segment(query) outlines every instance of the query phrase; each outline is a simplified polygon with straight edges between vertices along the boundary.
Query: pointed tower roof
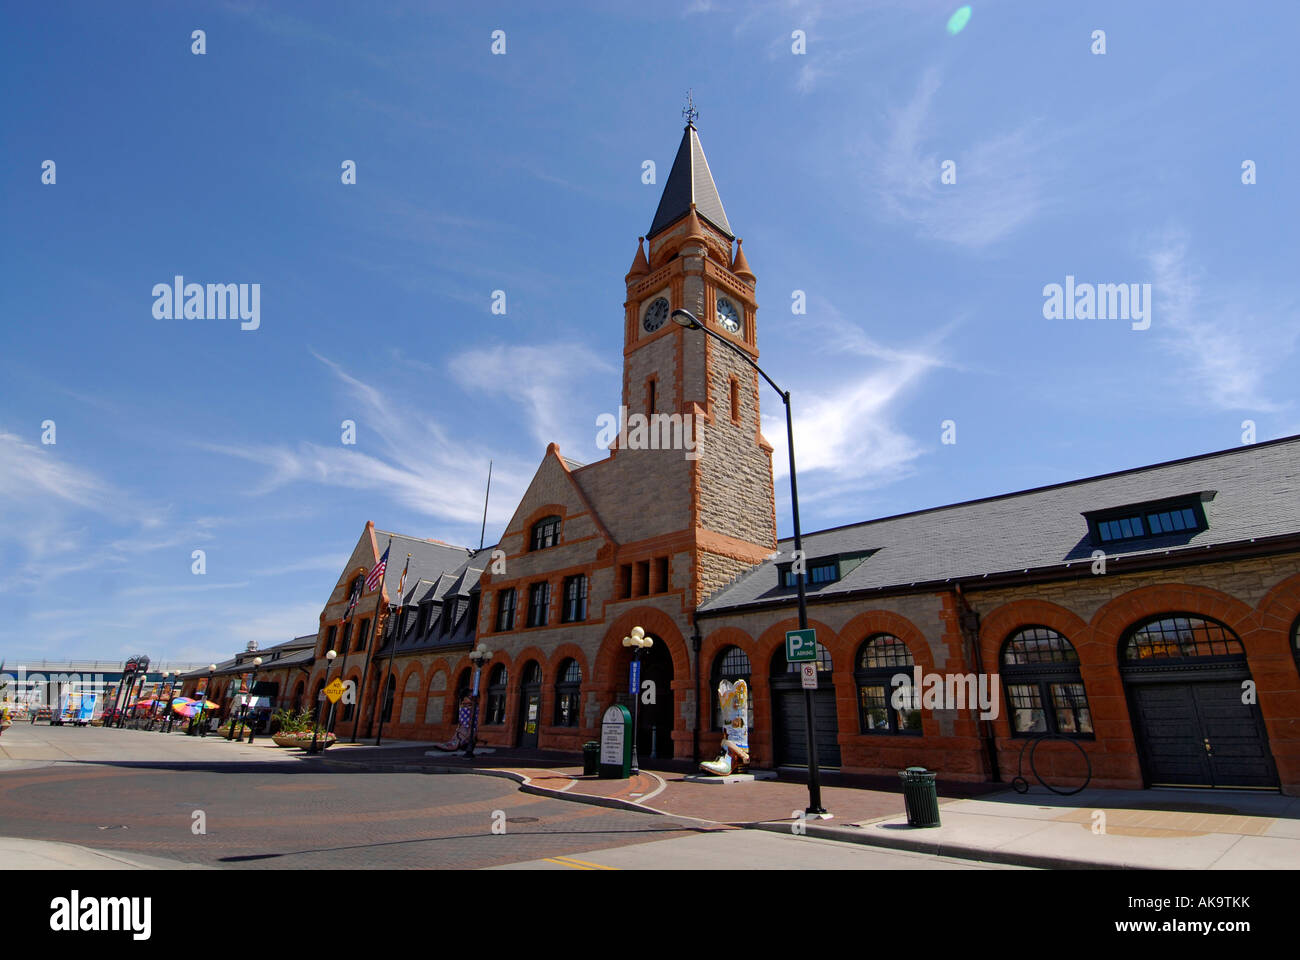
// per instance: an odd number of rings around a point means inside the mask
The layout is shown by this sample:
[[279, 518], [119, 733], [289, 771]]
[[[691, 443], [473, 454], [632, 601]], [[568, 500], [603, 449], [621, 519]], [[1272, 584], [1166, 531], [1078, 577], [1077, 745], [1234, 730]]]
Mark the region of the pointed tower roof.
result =
[[699, 216], [723, 232], [730, 239], [733, 235], [715, 185], [694, 124], [688, 123], [685, 130], [658, 207], [647, 237], [652, 237], [689, 213], [693, 202]]

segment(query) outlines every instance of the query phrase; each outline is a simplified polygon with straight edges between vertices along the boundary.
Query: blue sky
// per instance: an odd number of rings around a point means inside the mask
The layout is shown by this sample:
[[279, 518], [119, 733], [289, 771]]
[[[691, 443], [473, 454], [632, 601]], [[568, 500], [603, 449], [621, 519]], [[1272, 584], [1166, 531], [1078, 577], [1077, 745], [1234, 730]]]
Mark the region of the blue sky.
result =
[[[0, 530], [6, 658], [151, 656], [202, 661], [316, 630], [319, 611], [364, 523], [476, 546], [488, 459], [495, 461], [488, 541], [498, 536], [551, 439], [576, 460], [597, 460], [595, 417], [618, 408], [624, 274], [651, 219], [681, 134], [684, 91], [693, 87], [700, 135], [727, 212], [758, 278], [760, 363], [794, 395], [802, 516], [810, 530], [1233, 447], [1251, 419], [1261, 440], [1300, 432], [1296, 398], [1298, 141], [1294, 118], [1294, 5], [978, 3], [960, 35], [944, 30], [958, 3], [689, 2], [513, 5], [274, 3], [24, 5], [7, 10], [0, 190], [3, 344], [0, 360]], [[180, 274], [197, 283], [261, 283], [261, 328], [244, 332], [236, 320], [154, 319], [152, 286]], [[1070, 275], [1080, 282], [1152, 284], [1152, 322], [1043, 319], [1043, 288]], [[766, 433], [784, 456], [780, 401], [764, 394]], [[777, 475], [780, 532], [790, 532], [784, 468]], [[341, 444], [342, 420], [357, 422], [357, 444]], [[357, 184], [340, 184], [342, 161], [356, 161]], [[507, 314], [490, 313], [494, 289], [507, 291]], [[191, 54], [192, 30], [205, 29], [207, 53]], [[206, 551], [206, 575], [191, 574], [192, 550]], [[640, 182], [644, 160], [657, 162], [658, 184]], [[506, 55], [490, 53], [494, 29], [506, 31]], [[806, 291], [807, 314], [791, 313], [793, 290]], [[43, 161], [56, 161], [56, 184], [41, 184]], [[1093, 30], [1105, 30], [1106, 54], [1091, 53]], [[56, 444], [42, 444], [42, 421], [56, 422]], [[806, 32], [806, 54], [791, 52], [793, 30]], [[956, 421], [956, 444], [940, 443], [946, 419]], [[1241, 183], [1244, 160], [1256, 163], [1256, 184]], [[939, 182], [950, 159], [957, 183]]]

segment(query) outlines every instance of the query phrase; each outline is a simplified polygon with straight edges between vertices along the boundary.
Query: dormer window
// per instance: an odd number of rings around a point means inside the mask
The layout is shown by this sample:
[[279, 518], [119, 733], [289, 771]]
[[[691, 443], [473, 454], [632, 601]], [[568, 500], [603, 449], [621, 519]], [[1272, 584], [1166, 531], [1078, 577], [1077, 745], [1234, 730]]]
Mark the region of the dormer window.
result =
[[[806, 582], [812, 584], [822, 584], [834, 582], [840, 579], [840, 569], [838, 559], [829, 559], [809, 562], [806, 569]], [[797, 577], [791, 565], [784, 568], [782, 572], [782, 586], [792, 588], [797, 586]]]
[[1114, 510], [1088, 512], [1084, 514], [1089, 523], [1093, 544], [1103, 544], [1182, 534], [1188, 537], [1209, 527], [1202, 504], [1202, 495], [1171, 500], [1157, 501]]
[[531, 550], [536, 551], [557, 545], [560, 541], [561, 518], [557, 516], [550, 516], [537, 521], [533, 526], [531, 534]]

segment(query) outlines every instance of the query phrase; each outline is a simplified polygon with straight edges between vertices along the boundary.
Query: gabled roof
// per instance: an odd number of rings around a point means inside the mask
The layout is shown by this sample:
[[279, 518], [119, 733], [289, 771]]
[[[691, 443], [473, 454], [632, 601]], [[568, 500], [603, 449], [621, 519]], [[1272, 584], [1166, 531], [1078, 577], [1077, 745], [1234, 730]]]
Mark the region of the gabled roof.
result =
[[[1094, 549], [1104, 549], [1109, 561], [1139, 557], [1157, 560], [1167, 555], [1171, 563], [1204, 553], [1206, 549], [1300, 534], [1300, 435], [1140, 468], [805, 534], [802, 543], [810, 567], [817, 559], [871, 550], [870, 555], [836, 582], [807, 586], [810, 599], [871, 590], [906, 590], [916, 585], [978, 580], [997, 575], [1027, 575], [1038, 571], [1072, 569], [1088, 574]], [[1185, 495], [1199, 497], [1209, 525], [1206, 530], [1158, 535], [1123, 543], [1093, 544], [1086, 513]], [[706, 600], [699, 609], [702, 614], [755, 604], [793, 604], [796, 590], [779, 586], [779, 568], [791, 562], [793, 542], [788, 538], [778, 543], [779, 555], [751, 569]]]
[[689, 123], [684, 131], [682, 139], [647, 237], [652, 237], [689, 213], [691, 204], [695, 202], [697, 215], [708, 221], [730, 238], [734, 237], [720, 199], [694, 125]]
[[456, 546], [435, 540], [416, 538], [377, 529], [373, 531], [380, 556], [388, 546], [388, 538], [392, 537], [392, 546], [384, 579], [384, 587], [390, 602], [397, 602], [396, 592], [406, 560], [406, 554], [411, 553], [410, 566], [406, 581], [407, 585], [424, 580], [436, 581], [443, 572], [454, 572], [459, 570], [473, 553], [469, 548]]

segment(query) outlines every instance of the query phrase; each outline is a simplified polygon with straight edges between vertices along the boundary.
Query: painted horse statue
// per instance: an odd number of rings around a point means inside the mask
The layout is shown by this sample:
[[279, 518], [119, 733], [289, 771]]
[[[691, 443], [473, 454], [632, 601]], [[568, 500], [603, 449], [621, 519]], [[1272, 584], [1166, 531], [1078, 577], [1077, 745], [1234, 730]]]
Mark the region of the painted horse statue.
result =
[[465, 748], [469, 745], [473, 702], [471, 697], [467, 696], [461, 699], [458, 714], [458, 726], [452, 740], [430, 744], [436, 749], [443, 751], [450, 752]]
[[748, 768], [749, 760], [747, 720], [748, 700], [747, 683], [742, 679], [733, 684], [724, 680], [718, 686], [719, 701], [723, 731], [722, 751], [718, 760], [701, 762], [700, 767], [706, 772], [721, 776], [742, 772]]

